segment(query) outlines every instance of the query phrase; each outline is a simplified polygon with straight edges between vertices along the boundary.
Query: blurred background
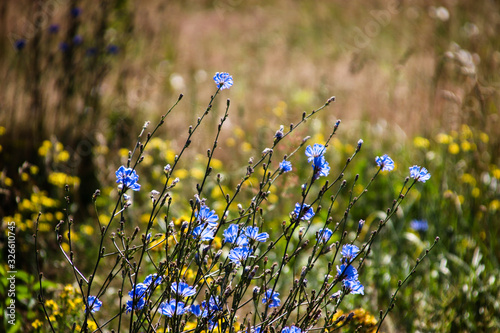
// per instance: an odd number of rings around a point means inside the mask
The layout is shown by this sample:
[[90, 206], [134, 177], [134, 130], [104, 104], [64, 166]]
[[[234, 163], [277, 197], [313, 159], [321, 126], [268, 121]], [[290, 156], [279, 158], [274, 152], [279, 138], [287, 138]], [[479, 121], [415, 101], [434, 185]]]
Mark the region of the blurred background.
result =
[[[324, 143], [337, 119], [343, 120], [327, 154], [333, 170], [339, 170], [361, 137], [366, 142], [351, 171], [366, 184], [374, 173], [374, 157], [387, 153], [396, 161], [396, 171], [379, 180], [365, 198], [366, 202], [351, 216], [353, 227], [361, 217], [372, 230], [397, 193], [410, 165], [427, 166], [433, 178], [415, 190], [392, 221], [362, 275], [366, 283], [365, 296], [345, 305], [364, 309], [355, 319], [370, 332], [369, 323], [388, 302], [398, 280], [403, 278], [418, 255], [439, 235], [442, 241], [404, 289], [383, 329], [389, 332], [441, 331], [493, 332], [500, 324], [499, 283], [500, 157], [499, 117], [500, 85], [500, 4], [496, 1], [287, 1], [283, 0], [253, 1], [234, 0], [204, 1], [117, 0], [99, 1], [52, 0], [37, 1], [0, 1], [0, 156], [0, 215], [5, 229], [7, 221], [17, 221], [19, 255], [33, 259], [33, 222], [41, 210], [42, 259], [58, 250], [53, 237], [53, 226], [69, 212], [79, 221], [81, 249], [88, 249], [96, 232], [90, 220], [106, 212], [114, 197], [114, 171], [125, 162], [145, 121], [155, 123], [183, 93], [184, 98], [160, 131], [139, 171], [145, 193], [135, 199], [140, 207], [163, 174], [163, 168], [182, 149], [189, 127], [202, 114], [215, 88], [212, 78], [215, 72], [230, 72], [235, 86], [222, 92], [176, 177], [187, 180], [178, 190], [186, 199], [179, 204], [178, 215], [185, 213], [181, 208], [192, 195], [195, 182], [203, 176], [206, 151], [214, 137], [227, 97], [231, 99], [230, 117], [222, 132], [213, 167], [224, 174], [228, 192], [242, 176], [248, 159], [271, 145], [277, 128], [299, 121], [302, 113], [320, 107], [333, 94], [337, 101], [313, 118], [278, 151], [283, 156], [310, 134], [312, 143]], [[307, 176], [306, 165], [297, 158], [298, 171], [277, 186], [283, 186], [269, 201], [269, 218], [277, 223], [293, 209], [291, 188]], [[19, 262], [25, 288], [18, 295], [27, 327], [40, 316], [33, 296], [36, 291], [34, 259]], [[44, 272], [50, 281], [64, 262], [60, 255], [53, 257]], [[101, 212], [95, 212], [90, 199], [97, 187], [102, 190]], [[411, 226], [411, 220], [426, 220], [427, 228], [417, 230]], [[214, 190], [204, 194], [216, 204], [221, 195]], [[71, 186], [71, 205], [64, 201], [66, 183]]]

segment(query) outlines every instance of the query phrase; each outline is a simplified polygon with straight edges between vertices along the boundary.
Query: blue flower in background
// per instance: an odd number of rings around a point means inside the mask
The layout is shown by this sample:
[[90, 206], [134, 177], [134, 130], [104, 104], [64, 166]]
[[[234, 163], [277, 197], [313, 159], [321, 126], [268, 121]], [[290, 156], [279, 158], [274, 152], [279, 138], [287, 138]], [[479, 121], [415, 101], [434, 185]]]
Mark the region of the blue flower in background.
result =
[[180, 315], [184, 314], [187, 310], [184, 303], [182, 302], [178, 302], [175, 300], [169, 300], [171, 301], [164, 302], [160, 304], [159, 311], [162, 315], [166, 315], [168, 317], [172, 317], [176, 315]]
[[300, 333], [302, 332], [300, 328], [297, 327], [292, 325], [291, 327], [284, 327], [281, 332], [282, 333]]
[[59, 32], [60, 28], [61, 27], [57, 24], [51, 24], [48, 29], [49, 33], [53, 34], [57, 34]]
[[326, 228], [325, 229], [321, 228], [318, 231], [317, 235], [317, 239], [319, 243], [326, 243], [331, 237], [333, 233], [330, 229]]
[[66, 52], [69, 48], [69, 47], [68, 43], [64, 42], [62, 42], [59, 44], [59, 48], [61, 52]]
[[206, 224], [204, 225], [198, 226], [193, 230], [192, 234], [194, 239], [198, 238], [202, 241], [208, 241], [213, 239], [215, 235], [215, 230]]
[[298, 203], [296, 203], [295, 208], [293, 212], [293, 215], [301, 220], [310, 220], [315, 214], [311, 206], [304, 204], [302, 206]]
[[324, 154], [326, 150], [325, 146], [320, 144], [314, 144], [312, 148], [310, 145], [307, 147], [305, 153], [308, 158], [308, 162], [311, 163], [315, 158], [322, 157]]
[[87, 302], [87, 303], [90, 308], [90, 312], [93, 313], [99, 311], [102, 305], [102, 303], [97, 297], [93, 296], [89, 296]]
[[291, 162], [284, 160], [279, 164], [279, 168], [282, 173], [284, 173], [288, 172], [292, 170], [292, 166]]
[[76, 18], [80, 16], [81, 14], [81, 9], [78, 7], [73, 7], [72, 9], [71, 7], [70, 13], [72, 17]]
[[264, 242], [266, 241], [269, 236], [269, 234], [265, 232], [261, 233], [259, 233], [259, 229], [258, 227], [254, 227], [248, 226], [245, 230], [245, 235], [249, 238], [255, 241]]
[[16, 50], [20, 51], [20, 50], [24, 49], [24, 48], [26, 45], [26, 40], [24, 39], [19, 39], [14, 42], [14, 47], [15, 45]]
[[410, 223], [411, 228], [419, 232], [424, 232], [428, 230], [428, 222], [425, 220], [412, 220]]
[[126, 304], [126, 313], [128, 313], [132, 311], [133, 310], [140, 310], [144, 307], [146, 302], [144, 298], [147, 294], [148, 288], [148, 286], [142, 283], [138, 283], [128, 294], [131, 299], [131, 300], [127, 301]]
[[79, 45], [83, 43], [83, 37], [79, 35], [75, 35], [73, 38], [73, 44], [75, 45]]
[[357, 246], [350, 244], [345, 244], [342, 248], [341, 253], [343, 257], [343, 259], [342, 261], [346, 263], [350, 263], [356, 256], [359, 252], [359, 248]]
[[383, 171], [390, 171], [394, 170], [395, 164], [394, 166], [394, 161], [386, 154], [381, 157], [377, 156], [375, 159], [376, 163], [381, 169]]
[[217, 72], [214, 76], [213, 78], [215, 82], [220, 89], [221, 90], [225, 89], [229, 89], [233, 84], [233, 80], [232, 76], [227, 73], [223, 72], [221, 73]]
[[115, 55], [119, 53], [119, 48], [118, 46], [114, 44], [109, 44], [111, 45], [108, 45], [106, 49], [108, 54]]
[[411, 167], [410, 168], [410, 176], [416, 180], [421, 182], [424, 183], [428, 180], [429, 180], [431, 176], [427, 169], [423, 167], [422, 168], [416, 165], [415, 165]]
[[196, 294], [196, 288], [194, 287], [189, 286], [187, 283], [181, 282], [178, 284], [174, 281], [171, 285], [171, 290], [178, 295], [182, 297], [187, 297], [192, 296]]
[[116, 183], [120, 183], [131, 189], [135, 191], [139, 191], [141, 186], [141, 185], [137, 183], [139, 177], [136, 172], [137, 171], [130, 169], [132, 168], [126, 168], [122, 165], [115, 173], [117, 179]]
[[270, 289], [266, 291], [265, 295], [262, 300], [262, 303], [265, 304], [269, 302], [269, 308], [276, 307], [278, 307], [280, 304], [279, 293], [277, 292], [272, 293], [272, 289]]
[[222, 311], [223, 307], [220, 301], [218, 296], [210, 296], [208, 305], [206, 301], [203, 301], [201, 305], [204, 309], [202, 315], [203, 318], [209, 317], [211, 318], [218, 312]]
[[214, 210], [210, 210], [210, 208], [204, 205], [202, 205], [199, 211], [196, 216], [198, 222], [203, 224], [204, 223], [208, 223], [209, 226], [213, 228], [213, 227], [217, 226], [218, 216], [215, 212]]
[[251, 253], [252, 251], [250, 248], [246, 247], [236, 247], [238, 248], [231, 249], [229, 253], [228, 258], [234, 263], [238, 265], [240, 265], [244, 263], [244, 262], [248, 257]]

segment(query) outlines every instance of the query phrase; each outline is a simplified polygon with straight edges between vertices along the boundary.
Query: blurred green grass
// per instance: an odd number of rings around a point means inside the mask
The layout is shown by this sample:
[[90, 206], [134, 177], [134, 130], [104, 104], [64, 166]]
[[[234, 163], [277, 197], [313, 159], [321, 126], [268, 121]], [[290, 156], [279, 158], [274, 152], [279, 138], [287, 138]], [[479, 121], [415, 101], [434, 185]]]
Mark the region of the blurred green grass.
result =
[[[380, 178], [352, 215], [351, 226], [362, 217], [373, 228], [396, 194], [408, 167], [416, 163], [427, 166], [433, 178], [413, 193], [385, 231], [363, 273], [369, 298], [354, 300], [352, 306], [362, 307], [374, 313], [386, 307], [399, 279], [405, 276], [411, 264], [438, 234], [442, 240], [428, 262], [424, 262], [402, 294], [384, 329], [388, 331], [492, 331], [500, 325], [498, 224], [500, 205], [500, 140], [498, 136], [500, 40], [496, 28], [499, 23], [497, 3], [460, 1], [447, 4], [448, 19], [440, 8], [440, 2], [413, 3], [385, 1], [363, 2], [257, 1], [176, 1], [167, 3], [152, 1], [112, 1], [102, 8], [88, 1], [73, 2], [83, 9], [80, 18], [73, 19], [67, 14], [72, 2], [56, 2], [38, 29], [32, 29], [35, 20], [46, 8], [27, 1], [5, 2], [0, 5], [0, 73], [6, 83], [1, 91], [0, 124], [1, 216], [18, 221], [23, 252], [32, 257], [32, 221], [41, 209], [47, 255], [56, 251], [50, 232], [63, 211], [64, 183], [73, 180], [72, 194], [75, 204], [69, 209], [79, 217], [91, 215], [90, 196], [98, 186], [103, 192], [100, 211], [104, 214], [111, 201], [114, 172], [135, 140], [135, 134], [146, 119], [154, 122], [182, 92], [186, 98], [161, 133], [141, 171], [145, 193], [153, 189], [165, 163], [171, 163], [186, 137], [187, 127], [196, 121], [214, 87], [210, 77], [217, 71], [231, 72], [236, 83], [226, 95], [231, 98], [230, 124], [223, 130], [217, 157], [229, 192], [243, 173], [242, 169], [250, 156], [257, 156], [270, 144], [277, 128], [299, 119], [301, 112], [321, 105], [333, 94], [338, 100], [298, 133], [297, 137], [277, 152], [284, 155], [306, 135], [312, 135], [311, 144], [323, 140], [337, 119], [342, 119], [341, 127], [327, 154], [333, 170], [338, 170], [361, 137], [366, 142], [346, 178], [359, 174], [361, 184], [368, 182], [373, 172], [373, 157], [387, 153], [397, 162], [395, 175]], [[202, 154], [212, 138], [224, 103], [218, 102], [209, 118], [209, 126], [196, 137], [187, 162], [178, 176], [183, 180], [178, 195], [191, 199], [196, 179], [205, 162]], [[268, 201], [268, 220], [276, 228], [293, 208], [296, 193], [284, 191]], [[281, 186], [292, 188], [305, 178], [308, 167], [297, 159], [297, 175], [289, 175]], [[91, 245], [96, 225], [81, 221], [81, 250]], [[72, 40], [76, 32], [83, 37], [83, 44], [66, 53], [59, 51], [59, 43]], [[411, 219], [428, 219], [429, 231], [418, 235], [408, 227]], [[148, 194], [134, 197], [134, 205], [140, 207], [135, 220], [147, 213]], [[212, 178], [205, 196], [215, 202], [221, 198]], [[37, 316], [34, 303], [26, 301], [25, 314], [31, 321]], [[26, 47], [18, 52], [12, 43], [25, 38]], [[61, 25], [56, 35], [46, 31], [52, 22]], [[105, 52], [108, 45], [117, 45], [120, 53], [113, 55]], [[181, 202], [174, 210], [178, 217], [186, 213]], [[94, 46], [103, 52], [92, 57], [86, 52]], [[33, 263], [24, 263], [22, 269], [34, 273]], [[49, 278], [58, 274], [46, 264]]]

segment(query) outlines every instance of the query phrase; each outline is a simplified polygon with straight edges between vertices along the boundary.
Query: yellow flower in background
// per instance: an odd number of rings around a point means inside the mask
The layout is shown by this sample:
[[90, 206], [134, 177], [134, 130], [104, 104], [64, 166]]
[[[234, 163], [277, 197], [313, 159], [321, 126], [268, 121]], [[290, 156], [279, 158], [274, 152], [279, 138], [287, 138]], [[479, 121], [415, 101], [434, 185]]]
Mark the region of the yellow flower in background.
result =
[[92, 331], [93, 331], [97, 329], [97, 327], [96, 323], [92, 320], [88, 319], [87, 322], [87, 326], [91, 332]]
[[474, 187], [471, 193], [474, 198], [478, 198], [480, 195], [480, 189], [476, 187]]
[[345, 152], [349, 155], [352, 155], [353, 154], [355, 150], [354, 146], [353, 146], [350, 144], [346, 144], [344, 148], [345, 148]]
[[482, 142], [487, 143], [489, 142], [489, 137], [486, 133], [482, 132], [480, 132], [479, 137]]
[[80, 184], [80, 180], [78, 177], [74, 177], [60, 172], [54, 172], [49, 174], [48, 179], [49, 183], [61, 188], [64, 188], [66, 184], [76, 187]]
[[451, 154], [455, 155], [459, 153], [460, 152], [460, 148], [458, 144], [454, 143], [453, 143], [448, 146], [448, 150]]
[[236, 140], [233, 138], [231, 137], [226, 140], [226, 145], [229, 147], [234, 147], [236, 143]]
[[211, 167], [214, 169], [221, 169], [223, 165], [222, 161], [218, 160], [220, 159], [213, 158], [211, 161]]
[[462, 150], [466, 152], [472, 150], [476, 149], [475, 148], [475, 145], [470, 143], [471, 142], [465, 141], [463, 141], [460, 146]]
[[58, 221], [64, 219], [64, 214], [62, 212], [58, 211], [55, 213], [55, 217]]
[[496, 168], [495, 168], [492, 173], [492, 174], [496, 179], [500, 179], [500, 169]]
[[10, 187], [11, 185], [12, 187], [13, 181], [11, 178], [7, 177], [6, 177], [4, 181], [4, 183], [5, 185]]
[[94, 234], [94, 228], [92, 226], [88, 225], [83, 225], [80, 230], [83, 231], [81, 232], [87, 235], [90, 236]]
[[6, 131], [6, 128], [2, 126], [0, 126], [0, 136], [4, 135]]
[[463, 140], [471, 139], [473, 136], [473, 135], [472, 131], [468, 125], [464, 124], [463, 123], [461, 127], [461, 131], [460, 135]]
[[460, 204], [463, 204], [465, 201], [465, 197], [462, 195], [458, 195], [457, 197]]
[[42, 322], [39, 320], [37, 319], [33, 322], [32, 322], [31, 326], [35, 329], [37, 329], [41, 327], [42, 327]]
[[56, 161], [59, 162], [65, 162], [69, 160], [70, 156], [69, 152], [65, 150], [59, 152], [56, 158]]
[[191, 176], [195, 179], [199, 180], [203, 179], [203, 178], [205, 174], [205, 170], [202, 170], [198, 168], [193, 168], [195, 169], [191, 169]]
[[176, 155], [175, 151], [171, 150], [172, 149], [167, 149], [166, 154], [166, 160], [167, 162], [172, 163], [175, 161], [175, 157]]
[[453, 142], [453, 138], [451, 136], [444, 133], [439, 133], [436, 137], [436, 141], [441, 144], [449, 144]]
[[429, 148], [430, 144], [429, 140], [423, 137], [418, 136], [414, 138], [413, 142], [415, 147], [423, 149], [425, 149]]
[[462, 182], [469, 184], [473, 186], [477, 185], [476, 184], [476, 180], [472, 175], [468, 173], [464, 173], [461, 178]]
[[34, 175], [38, 174], [39, 170], [39, 167], [35, 165], [31, 165], [29, 169], [30, 169], [30, 173], [33, 175]]
[[178, 169], [174, 171], [173, 176], [176, 177], [177, 177], [182, 180], [189, 176], [189, 172], [185, 169]]
[[70, 250], [69, 244], [65, 242], [64, 241], [61, 245], [63, 249], [65, 252], [69, 252]]
[[109, 153], [109, 148], [107, 146], [103, 145], [99, 145], [95, 147], [94, 146], [93, 152], [94, 150], [94, 154], [99, 155], [105, 155]]
[[245, 134], [245, 131], [240, 127], [239, 126], [235, 126], [235, 128], [233, 130], [234, 135], [238, 138], [240, 139], [244, 138]]
[[331, 145], [338, 151], [342, 151], [343, 147], [342, 141], [335, 137], [331, 140]]
[[121, 148], [118, 153], [120, 157], [127, 157], [128, 159], [129, 149], [125, 148]]
[[252, 150], [252, 146], [251, 144], [247, 142], [243, 142], [241, 145], [241, 150], [245, 153], [247, 153], [251, 151]]
[[286, 110], [287, 106], [286, 102], [282, 101], [279, 101], [276, 107], [273, 108], [272, 111], [276, 117], [282, 117]]
[[491, 201], [489, 205], [489, 210], [495, 212], [499, 210], [500, 206], [500, 201], [496, 199], [495, 199]]
[[23, 172], [22, 174], [21, 172], [21, 180], [24, 181], [28, 181], [29, 179], [29, 175], [27, 173]]
[[51, 141], [47, 140], [44, 140], [42, 144], [42, 146], [40, 146], [38, 150], [38, 154], [43, 157], [46, 156], [49, 151], [52, 147], [52, 145]]

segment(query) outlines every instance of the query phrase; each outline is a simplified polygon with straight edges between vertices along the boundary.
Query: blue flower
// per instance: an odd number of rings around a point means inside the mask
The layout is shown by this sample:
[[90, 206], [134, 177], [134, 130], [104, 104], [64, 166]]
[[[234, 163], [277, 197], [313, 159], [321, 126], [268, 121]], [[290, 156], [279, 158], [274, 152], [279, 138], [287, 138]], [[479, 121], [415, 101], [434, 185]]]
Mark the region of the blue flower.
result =
[[213, 228], [213, 227], [217, 226], [218, 216], [215, 212], [214, 210], [210, 210], [210, 208], [204, 205], [202, 205], [199, 211], [196, 215], [197, 221], [202, 224], [207, 222], [209, 226]]
[[292, 325], [289, 329], [289, 327], [284, 327], [281, 332], [282, 333], [300, 333], [302, 332], [300, 328], [297, 327]]
[[220, 89], [221, 90], [225, 89], [229, 89], [233, 84], [233, 80], [232, 76], [227, 73], [223, 72], [221, 73], [217, 72], [214, 76], [213, 78], [215, 82]]
[[304, 204], [302, 206], [298, 203], [296, 203], [295, 208], [293, 212], [293, 215], [301, 220], [310, 220], [315, 214], [311, 206]]
[[269, 234], [265, 232], [261, 233], [259, 233], [259, 229], [258, 227], [254, 227], [248, 226], [245, 230], [245, 235], [249, 238], [255, 241], [264, 242], [266, 241], [269, 236]]
[[381, 169], [383, 171], [390, 171], [394, 170], [395, 164], [394, 166], [394, 161], [386, 154], [381, 157], [377, 156], [375, 159], [375, 160], [377, 164]]
[[73, 44], [75, 45], [79, 45], [83, 43], [83, 39], [82, 36], [78, 35], [75, 35], [73, 38]]
[[322, 243], [326, 243], [331, 237], [333, 233], [330, 229], [326, 228], [325, 229], [321, 228], [318, 230], [317, 237], [318, 242]]
[[428, 180], [429, 180], [431, 176], [427, 169], [423, 167], [422, 168], [416, 165], [415, 165], [411, 167], [410, 168], [410, 176], [416, 180], [421, 182], [424, 183]]
[[228, 257], [231, 261], [237, 265], [241, 265], [248, 257], [251, 253], [252, 251], [250, 248], [246, 247], [236, 247], [238, 248], [231, 249], [229, 253]]
[[171, 290], [182, 298], [192, 296], [196, 294], [196, 288], [194, 287], [189, 286], [187, 283], [181, 282], [178, 284], [174, 281], [171, 285]]
[[358, 278], [358, 273], [356, 269], [356, 268], [351, 265], [342, 264], [341, 267], [337, 266], [337, 276], [342, 280], [357, 280]]
[[94, 313], [100, 310], [102, 303], [97, 297], [93, 296], [89, 296], [87, 300], [87, 303], [90, 308], [90, 312]]
[[69, 49], [69, 47], [68, 43], [64, 42], [61, 42], [59, 45], [59, 47], [60, 51], [65, 52]]
[[175, 300], [169, 300], [171, 301], [164, 302], [160, 304], [159, 311], [162, 315], [166, 315], [168, 317], [172, 317], [175, 315], [180, 315], [184, 314], [187, 310], [184, 303], [182, 302], [178, 302]]
[[203, 301], [201, 305], [204, 309], [202, 316], [204, 318], [208, 317], [212, 318], [216, 313], [222, 311], [223, 307], [220, 301], [218, 296], [210, 296], [208, 305], [206, 301]]
[[60, 28], [61, 27], [57, 24], [51, 24], [48, 29], [48, 31], [52, 34], [57, 34], [59, 32]]
[[190, 307], [189, 311], [197, 317], [199, 317], [202, 313], [200, 305], [196, 305], [194, 304]]
[[357, 246], [350, 244], [345, 244], [342, 248], [341, 253], [343, 257], [343, 262], [348, 263], [350, 263], [356, 256], [359, 252], [359, 248]]
[[141, 298], [147, 295], [148, 289], [148, 285], [147, 285], [143, 283], [139, 283], [134, 286], [134, 287], [128, 294], [130, 298]]
[[251, 327], [251, 328], [250, 332], [253, 333], [259, 333], [261, 332], [261, 328], [260, 326], [258, 327]]
[[139, 177], [136, 172], [136, 171], [130, 168], [126, 168], [122, 165], [115, 173], [117, 179], [116, 183], [121, 183], [122, 185], [121, 186], [125, 185], [126, 188], [130, 188], [134, 191], [139, 191], [141, 186], [141, 185], [137, 183]]
[[81, 13], [81, 9], [78, 7], [74, 7], [72, 8], [71, 8], [70, 12], [71, 16], [75, 18], [79, 17]]
[[288, 172], [292, 170], [292, 166], [291, 162], [284, 160], [279, 164], [279, 168], [282, 173], [284, 173]]
[[269, 301], [269, 308], [276, 307], [278, 307], [280, 304], [279, 294], [280, 293], [276, 292], [273, 293], [272, 289], [270, 289], [266, 291], [265, 295], [262, 300], [263, 305], [264, 304], [267, 304]]
[[307, 147], [305, 153], [307, 157], [308, 155], [308, 162], [311, 163], [315, 158], [322, 157], [324, 154], [326, 150], [325, 146], [320, 144], [314, 144], [312, 148], [310, 145]]
[[26, 40], [24, 39], [19, 39], [14, 42], [14, 44], [15, 48], [19, 51], [23, 49], [26, 45]]
[[324, 157], [325, 156], [320, 156], [313, 159], [312, 168], [313, 166], [314, 178], [316, 179], [322, 176], [326, 177], [329, 173], [330, 169], [329, 164]]
[[344, 287], [348, 290], [349, 293], [354, 294], [360, 294], [364, 295], [364, 287], [357, 279], [353, 279], [351, 280], [344, 280], [343, 283]]
[[419, 232], [424, 232], [428, 230], [428, 222], [425, 220], [412, 220], [410, 223], [411, 228]]
[[245, 235], [239, 232], [239, 226], [235, 224], [231, 224], [223, 233], [224, 239], [225, 237], [224, 242], [229, 243], [236, 243], [237, 246], [247, 246], [248, 244], [248, 240]]
[[111, 44], [109, 45], [108, 45], [106, 49], [108, 54], [114, 55], [118, 54], [119, 50], [119, 47], [117, 45]]
[[[146, 277], [143, 283], [148, 289], [150, 291], [160, 284], [162, 282], [163, 278], [162, 276], [158, 276], [155, 272], [155, 274], [151, 274]], [[150, 235], [149, 233], [148, 236]]]
[[198, 238], [202, 241], [208, 241], [213, 239], [215, 235], [215, 230], [214, 228], [210, 228], [206, 223], [205, 225], [201, 225], [196, 227], [192, 233], [194, 239]]

